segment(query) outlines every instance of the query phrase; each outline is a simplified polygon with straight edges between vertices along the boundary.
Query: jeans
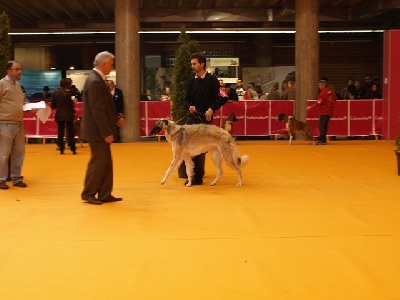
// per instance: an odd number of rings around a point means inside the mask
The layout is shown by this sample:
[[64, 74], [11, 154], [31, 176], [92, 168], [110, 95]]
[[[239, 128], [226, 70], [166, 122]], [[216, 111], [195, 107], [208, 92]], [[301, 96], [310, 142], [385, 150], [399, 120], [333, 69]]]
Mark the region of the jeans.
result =
[[319, 138], [320, 142], [326, 143], [326, 136], [328, 127], [328, 123], [331, 117], [332, 116], [324, 115], [320, 115], [319, 122], [318, 127], [319, 125], [319, 131], [320, 133]]
[[14, 184], [22, 180], [21, 172], [24, 159], [25, 155], [25, 132], [24, 128], [23, 123], [0, 123], [0, 181], [5, 181], [8, 176], [8, 160], [11, 153], [11, 177]]

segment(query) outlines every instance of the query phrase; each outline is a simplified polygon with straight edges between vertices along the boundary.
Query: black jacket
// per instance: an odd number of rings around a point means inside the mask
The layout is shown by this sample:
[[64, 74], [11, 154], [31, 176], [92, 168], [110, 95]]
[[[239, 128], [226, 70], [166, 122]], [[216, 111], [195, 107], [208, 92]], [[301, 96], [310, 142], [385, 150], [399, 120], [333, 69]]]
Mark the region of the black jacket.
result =
[[122, 91], [118, 88], [115, 88], [113, 97], [113, 101], [115, 105], [117, 113], [120, 114], [120, 113], [123, 114], [123, 95]]
[[56, 121], [74, 121], [75, 115], [75, 106], [73, 100], [72, 101], [70, 92], [60, 88], [55, 91], [52, 96], [51, 105], [51, 109], [56, 109], [55, 118]]
[[190, 115], [186, 123], [190, 124], [201, 123], [211, 123], [206, 121], [204, 116], [206, 111], [210, 108], [215, 112], [217, 110], [227, 102], [228, 97], [223, 97], [219, 96], [220, 88], [220, 83], [216, 77], [208, 73], [207, 72], [204, 78], [197, 78], [193, 75], [189, 80], [185, 100], [185, 104], [187, 107], [191, 106], [195, 106], [198, 114], [195, 116]]

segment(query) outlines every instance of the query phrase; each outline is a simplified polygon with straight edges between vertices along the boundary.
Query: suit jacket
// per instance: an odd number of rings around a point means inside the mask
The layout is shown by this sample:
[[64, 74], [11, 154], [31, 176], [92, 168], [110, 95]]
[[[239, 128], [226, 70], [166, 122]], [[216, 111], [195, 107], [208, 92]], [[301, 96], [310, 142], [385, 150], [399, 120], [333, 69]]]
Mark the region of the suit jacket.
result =
[[81, 129], [82, 138], [87, 141], [90, 142], [104, 141], [104, 138], [111, 135], [117, 136], [118, 130], [117, 122], [119, 118], [117, 115], [116, 111], [109, 88], [105, 81], [102, 78], [99, 73], [93, 70], [87, 78], [82, 92], [83, 106]]
[[66, 90], [60, 88], [55, 91], [52, 95], [51, 107], [52, 109], [56, 109], [55, 118], [56, 121], [74, 121], [75, 115], [75, 107], [74, 103], [71, 98], [71, 93], [66, 91]]
[[118, 88], [115, 88], [114, 90], [113, 101], [115, 105], [117, 113], [123, 113], [123, 95], [122, 91]]

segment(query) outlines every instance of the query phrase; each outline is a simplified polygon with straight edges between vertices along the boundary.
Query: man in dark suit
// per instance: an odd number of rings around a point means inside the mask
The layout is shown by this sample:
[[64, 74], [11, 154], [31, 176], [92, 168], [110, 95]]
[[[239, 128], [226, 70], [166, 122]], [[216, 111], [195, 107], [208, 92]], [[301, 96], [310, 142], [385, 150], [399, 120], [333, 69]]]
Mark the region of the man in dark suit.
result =
[[[107, 82], [109, 86], [112, 97], [116, 110], [117, 113], [119, 117], [123, 118], [123, 95], [122, 90], [116, 87], [114, 81], [112, 80], [107, 80]], [[118, 129], [118, 134], [115, 138], [115, 141], [120, 143], [121, 141], [120, 131]]]
[[112, 80], [107, 80], [107, 82], [109, 86], [113, 101], [115, 105], [117, 114], [121, 117], [123, 117], [123, 95], [122, 90], [116, 87], [114, 81]]
[[81, 130], [82, 138], [89, 143], [91, 151], [91, 157], [87, 169], [84, 184], [84, 188], [81, 194], [82, 200], [86, 201], [91, 204], [101, 204], [105, 202], [113, 202], [123, 200], [112, 195], [113, 183], [113, 165], [110, 145], [117, 134], [118, 127], [123, 125], [127, 122], [122, 118], [118, 116], [112, 98], [109, 88], [104, 77], [110, 73], [114, 66], [114, 55], [106, 51], [97, 54], [94, 60], [94, 69], [89, 75], [85, 83], [82, 94], [83, 98], [83, 108]]

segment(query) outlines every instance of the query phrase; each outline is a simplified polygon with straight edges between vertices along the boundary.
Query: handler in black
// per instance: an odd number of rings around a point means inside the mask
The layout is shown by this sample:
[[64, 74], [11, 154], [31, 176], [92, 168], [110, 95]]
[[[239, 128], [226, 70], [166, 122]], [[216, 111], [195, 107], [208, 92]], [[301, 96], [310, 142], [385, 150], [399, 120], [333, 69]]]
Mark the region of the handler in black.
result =
[[[185, 124], [211, 124], [214, 112], [222, 106], [228, 101], [228, 97], [225, 91], [220, 88], [220, 84], [217, 78], [206, 71], [206, 57], [200, 53], [195, 53], [191, 55], [191, 65], [194, 75], [190, 78], [185, 99], [185, 104], [188, 108], [190, 113]], [[193, 157], [194, 167], [194, 177], [192, 183], [194, 185], [201, 185], [203, 181], [205, 162], [205, 153]]]

